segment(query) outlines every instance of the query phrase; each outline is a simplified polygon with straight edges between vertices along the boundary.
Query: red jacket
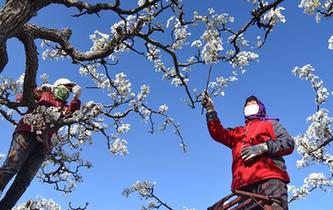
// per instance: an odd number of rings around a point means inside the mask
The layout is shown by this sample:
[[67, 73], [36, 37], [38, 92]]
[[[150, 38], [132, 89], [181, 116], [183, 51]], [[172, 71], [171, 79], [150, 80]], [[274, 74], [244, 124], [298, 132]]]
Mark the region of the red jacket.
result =
[[[70, 113], [74, 112], [79, 109], [80, 109], [80, 104], [81, 104], [80, 100], [76, 99], [72, 100], [69, 105], [66, 105], [66, 102], [54, 98], [53, 93], [49, 91], [43, 91], [35, 97], [35, 100], [37, 100], [38, 105], [42, 105], [48, 107], [52, 106], [62, 108], [60, 109], [66, 113]], [[18, 123], [18, 124], [14, 132], [27, 132], [34, 133], [31, 126], [23, 122], [23, 117]], [[52, 137], [53, 134], [57, 132], [57, 129], [52, 129], [48, 134], [49, 139], [48, 140]], [[20, 100], [21, 96], [17, 96], [17, 100]]]
[[[232, 149], [232, 156], [233, 160], [232, 165], [232, 173], [233, 177], [232, 182], [232, 189], [239, 189], [248, 185], [264, 180], [275, 178], [280, 179], [288, 183], [290, 182], [288, 174], [286, 170], [285, 162], [282, 156], [292, 153], [294, 146], [294, 142], [292, 138], [277, 120], [258, 120], [258, 119], [247, 121], [245, 127], [238, 127], [231, 129], [225, 129], [221, 124], [215, 111], [207, 114], [207, 122], [209, 131], [212, 138]], [[258, 157], [251, 162], [246, 164], [241, 157], [241, 150], [243, 147], [255, 145], [266, 141], [268, 146], [268, 151], [265, 155]]]

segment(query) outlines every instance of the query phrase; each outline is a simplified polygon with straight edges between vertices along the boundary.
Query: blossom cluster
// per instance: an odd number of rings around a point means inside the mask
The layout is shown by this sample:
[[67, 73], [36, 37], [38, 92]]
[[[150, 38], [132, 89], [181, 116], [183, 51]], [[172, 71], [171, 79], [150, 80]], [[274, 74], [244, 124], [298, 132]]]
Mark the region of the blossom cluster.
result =
[[228, 86], [229, 83], [233, 82], [238, 80], [238, 74], [234, 71], [233, 75], [226, 78], [225, 78], [222, 76], [217, 77], [215, 81], [209, 83], [209, 87], [213, 89], [214, 91], [213, 96], [222, 95], [223, 97], [224, 93], [224, 88]]
[[120, 138], [118, 134], [112, 134], [112, 136], [111, 136], [113, 140], [109, 145], [109, 150], [110, 150], [112, 154], [119, 154], [124, 156], [128, 154], [127, 141], [124, 139]]
[[233, 67], [237, 67], [241, 69], [244, 69], [245, 66], [249, 65], [250, 62], [255, 61], [258, 59], [259, 55], [255, 53], [247, 51], [241, 51], [240, 53], [236, 55], [236, 56], [232, 61], [231, 63]]
[[200, 40], [196, 40], [192, 42], [191, 46], [198, 48], [198, 49], [202, 47], [201, 56], [202, 60], [206, 63], [215, 63], [219, 61], [221, 56], [219, 53], [224, 49], [222, 39], [220, 32], [220, 28], [234, 22], [234, 17], [233, 17], [226, 13], [218, 14], [217, 15], [213, 8], [209, 8], [209, 16], [204, 16], [200, 15], [196, 12], [194, 12], [194, 19], [197, 21], [202, 21], [206, 25], [206, 29], [201, 36]]
[[33, 209], [44, 210], [61, 210], [61, 206], [51, 199], [47, 199], [39, 197], [35, 198], [37, 199], [31, 200], [30, 200], [22, 204], [18, 205], [13, 208], [13, 210], [29, 210]]
[[177, 50], [182, 49], [189, 35], [190, 37], [191, 33], [187, 32], [188, 26], [186, 25], [182, 25], [180, 21], [174, 16], [172, 16], [167, 22], [166, 27], [170, 27], [168, 26], [172, 23], [170, 22], [175, 22], [172, 24], [173, 26], [174, 40], [171, 47], [173, 50]]
[[[55, 189], [62, 192], [67, 193], [73, 192], [76, 188], [77, 184], [83, 181], [82, 175], [80, 173], [80, 168], [86, 168], [88, 169], [92, 167], [92, 163], [88, 161], [82, 159], [81, 156], [80, 151], [73, 152], [73, 148], [68, 148], [68, 144], [62, 142], [57, 145], [55, 145], [53, 151], [50, 155], [53, 158], [48, 158], [43, 164], [36, 176], [42, 183], [46, 183], [53, 184]], [[56, 161], [61, 158], [61, 162]]]
[[329, 94], [328, 90], [324, 87], [323, 82], [319, 77], [314, 74], [315, 69], [309, 64], [308, 64], [301, 67], [295, 67], [292, 71], [292, 73], [300, 78], [305, 80], [309, 80], [311, 82], [312, 86], [316, 92], [316, 101], [317, 105], [319, 105], [327, 101]]
[[312, 15], [317, 12], [317, 11], [320, 7], [323, 4], [319, 1], [321, 0], [301, 0], [301, 1], [298, 7], [304, 9], [304, 13], [310, 15]]
[[333, 124], [333, 118], [328, 115], [328, 110], [324, 109], [321, 109], [307, 119], [310, 124], [307, 130], [302, 134], [295, 137], [295, 142], [297, 146], [297, 152], [301, 155], [302, 159], [297, 161], [296, 167], [301, 168], [309, 166], [312, 161], [316, 161], [320, 162], [323, 160], [327, 160], [323, 162], [325, 162], [329, 167], [333, 167], [333, 162], [328, 160], [332, 160], [333, 156], [327, 153], [325, 147], [320, 147], [324, 142], [330, 139], [331, 127], [332, 122]]
[[45, 129], [54, 127], [56, 122], [57, 122], [62, 114], [60, 108], [54, 107], [53, 106], [49, 107], [41, 106], [37, 106], [37, 108], [31, 113], [24, 115], [23, 120], [23, 122], [31, 126], [32, 131], [36, 131], [36, 132], [41, 134]]
[[[109, 112], [107, 107], [111, 107], [113, 111], [111, 115], [114, 123], [108, 126], [103, 122], [103, 126], [90, 120], [90, 124], [95, 123], [96, 131], [105, 130], [109, 127], [114, 126], [115, 130], [108, 138], [108, 149], [114, 154], [119, 154], [124, 155], [128, 154], [127, 145], [127, 141], [120, 136], [130, 130], [130, 124], [122, 122], [120, 119], [127, 115], [126, 112], [131, 111], [135, 111], [146, 121], [150, 119], [153, 114], [159, 114], [165, 117], [168, 117], [164, 114], [168, 111], [168, 106], [165, 104], [161, 105], [156, 112], [152, 112], [152, 109], [146, 106], [146, 101], [150, 91], [150, 87], [145, 84], [140, 87], [140, 91], [137, 93], [133, 93], [131, 82], [127, 79], [127, 75], [122, 72], [116, 74], [114, 78], [111, 77], [99, 72], [97, 66], [93, 65], [87, 65], [80, 68], [81, 75], [90, 76], [92, 80], [96, 83], [98, 87], [104, 89], [113, 101], [113, 105], [104, 107], [100, 103], [97, 107], [95, 102], [89, 102], [85, 105], [83, 107], [81, 112], [74, 113], [74, 116], [85, 119], [85, 116], [90, 116], [93, 110], [96, 110], [94, 117], [104, 112]], [[153, 47], [151, 56], [153, 60], [160, 55], [153, 54], [156, 48]], [[128, 104], [128, 109], [124, 111], [122, 108], [124, 104]], [[87, 113], [83, 110], [86, 110], [90, 113]], [[89, 107], [91, 106], [95, 106], [95, 108]]]
[[[316, 99], [317, 111], [311, 116], [306, 119], [309, 125], [305, 132], [294, 137], [297, 147], [297, 151], [302, 158], [296, 162], [297, 169], [307, 167], [314, 163], [327, 165], [331, 175], [333, 171], [333, 155], [329, 153], [328, 146], [332, 140], [332, 131], [333, 117], [330, 116], [328, 110], [320, 107], [327, 101], [329, 94], [328, 90], [323, 86], [323, 82], [319, 77], [314, 74], [314, 68], [309, 64], [302, 67], [296, 67], [292, 70], [293, 74], [301, 79], [310, 81], [316, 93]], [[304, 198], [313, 190], [317, 188], [325, 190], [326, 188], [333, 187], [332, 177], [327, 177], [322, 173], [311, 173], [304, 179], [304, 183], [301, 187], [290, 186], [288, 190], [292, 193], [291, 201]]]
[[0, 160], [2, 160], [7, 156], [5, 154], [1, 153], [0, 154]]
[[135, 183], [130, 187], [124, 189], [122, 194], [126, 197], [129, 197], [129, 195], [135, 192], [137, 192], [138, 193], [140, 198], [147, 200], [148, 200], [148, 202], [147, 206], [144, 206], [140, 209], [145, 210], [158, 209], [162, 206], [160, 205], [165, 205], [164, 203], [153, 194], [154, 188], [154, 187], [156, 184], [155, 182], [147, 181], [141, 181], [143, 182], [138, 181]]
[[128, 197], [131, 193], [138, 192], [141, 197], [147, 199], [145, 198], [149, 198], [152, 194], [154, 187], [156, 184], [155, 182], [147, 181], [135, 181], [137, 182], [131, 185], [133, 186], [124, 189], [122, 194], [124, 195], [122, 196]]
[[319, 173], [317, 172], [315, 173], [311, 173], [304, 179], [304, 183], [302, 186], [298, 187], [291, 185], [288, 186], [288, 190], [291, 194], [291, 200], [294, 200], [303, 199], [310, 194], [311, 191], [316, 188], [320, 188], [324, 190], [329, 187], [333, 187], [333, 181], [331, 178], [327, 178], [323, 173]]
[[7, 77], [0, 77], [0, 97], [4, 97], [2, 96], [6, 93], [12, 93], [14, 94], [22, 92], [23, 88], [24, 74], [22, 74], [17, 81], [11, 78]]
[[277, 7], [279, 8], [273, 8], [266, 13], [264, 15], [262, 19], [263, 19], [263, 23], [268, 24], [273, 26], [277, 24], [278, 23], [285, 23], [286, 21], [285, 17], [281, 12], [286, 9], [282, 7]]
[[62, 49], [56, 46], [53, 46], [49, 40], [42, 40], [41, 44], [41, 48], [46, 48], [42, 53], [42, 59], [44, 60], [49, 59], [62, 60], [68, 57], [65, 51]]
[[93, 33], [95, 34], [90, 35], [90, 40], [92, 40], [93, 44], [93, 45], [90, 49], [90, 51], [100, 51], [104, 50], [108, 47], [111, 40], [110, 39], [110, 35], [103, 33], [97, 30]]
[[[315, 15], [315, 19], [317, 23], [320, 23], [322, 17], [326, 17], [331, 16], [333, 11], [332, 9], [333, 4], [332, 0], [301, 0], [301, 1], [298, 7], [303, 9], [304, 13], [308, 15]], [[333, 48], [333, 43], [332, 45], [333, 40], [333, 36], [331, 36], [328, 40], [328, 49], [332, 50]]]

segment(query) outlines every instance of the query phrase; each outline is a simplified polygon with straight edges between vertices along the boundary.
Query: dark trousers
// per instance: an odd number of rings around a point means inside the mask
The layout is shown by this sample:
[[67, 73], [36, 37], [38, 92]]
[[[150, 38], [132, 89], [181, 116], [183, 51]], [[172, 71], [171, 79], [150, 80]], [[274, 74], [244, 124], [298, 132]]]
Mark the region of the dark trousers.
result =
[[[288, 210], [288, 202], [287, 185], [286, 183], [279, 179], [269, 179], [267, 180], [261, 181], [247, 186], [242, 188], [241, 190], [242, 190], [263, 195], [272, 197], [274, 202], [273, 201], [272, 208], [274, 210]], [[252, 210], [262, 210], [261, 206], [256, 208]]]
[[42, 164], [46, 156], [46, 152], [44, 144], [41, 143], [36, 140], [34, 135], [30, 133], [15, 133], [13, 137], [7, 158], [4, 163], [0, 170], [0, 191], [2, 192], [8, 183], [15, 174], [17, 174], [14, 181], [8, 190], [4, 197], [0, 202], [0, 210], [11, 210], [30, 184], [32, 180]]

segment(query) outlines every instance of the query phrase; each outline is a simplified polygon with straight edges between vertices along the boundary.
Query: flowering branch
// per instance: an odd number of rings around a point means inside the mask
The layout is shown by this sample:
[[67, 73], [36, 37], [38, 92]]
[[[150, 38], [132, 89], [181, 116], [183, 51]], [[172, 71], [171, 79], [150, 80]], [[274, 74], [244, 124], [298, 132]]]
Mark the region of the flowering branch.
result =
[[323, 173], [311, 173], [308, 177], [304, 179], [304, 185], [300, 187], [290, 186], [289, 190], [293, 193], [289, 202], [304, 198], [312, 191], [318, 188], [326, 191], [327, 188], [333, 187], [333, 177], [332, 173], [333, 159], [333, 155], [328, 153], [328, 147], [333, 140], [333, 138], [331, 126], [333, 122], [333, 118], [329, 116], [329, 111], [320, 107], [328, 100], [329, 92], [323, 85], [323, 81], [319, 79], [319, 77], [314, 74], [314, 68], [309, 64], [302, 67], [295, 67], [293, 71], [294, 74], [302, 79], [310, 81], [316, 94], [315, 100], [316, 106], [316, 112], [306, 120], [311, 123], [305, 133], [299, 135], [295, 137], [295, 142], [298, 146], [297, 150], [303, 159], [297, 161], [297, 167], [300, 168], [308, 167], [311, 163], [324, 164], [329, 168], [330, 173], [330, 177], [325, 177]]
[[139, 193], [139, 195], [141, 198], [146, 200], [151, 199], [148, 203], [148, 205], [147, 207], [143, 206], [142, 208], [143, 210], [158, 209], [163, 206], [163, 207], [167, 208], [165, 209], [173, 210], [173, 209], [154, 194], [154, 187], [156, 183], [153, 183], [149, 181], [145, 181], [141, 182], [138, 181], [130, 187], [124, 189], [123, 193], [122, 193], [124, 197], [129, 197], [129, 195], [135, 192]]

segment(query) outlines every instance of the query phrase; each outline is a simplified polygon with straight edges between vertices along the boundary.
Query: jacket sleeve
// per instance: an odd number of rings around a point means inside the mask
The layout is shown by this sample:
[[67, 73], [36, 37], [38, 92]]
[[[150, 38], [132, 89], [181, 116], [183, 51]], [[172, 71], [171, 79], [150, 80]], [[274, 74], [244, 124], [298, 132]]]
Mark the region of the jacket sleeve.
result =
[[274, 140], [272, 139], [267, 141], [268, 150], [268, 154], [272, 155], [276, 155], [280, 156], [287, 155], [292, 153], [294, 148], [294, 142], [293, 138], [289, 135], [285, 128], [276, 120], [274, 120], [273, 119], [272, 124], [276, 139]]
[[80, 109], [81, 103], [82, 102], [78, 99], [73, 99], [68, 106], [66, 110], [66, 113], [71, 113], [75, 112], [75, 111]]
[[226, 146], [230, 148], [232, 148], [232, 142], [235, 137], [234, 132], [235, 134], [234, 129], [225, 129], [220, 122], [219, 118], [217, 116], [217, 112], [215, 111], [208, 113], [206, 115], [208, 129], [211, 136], [214, 140], [225, 145]]
[[[38, 87], [34, 89], [33, 91], [34, 93], [33, 92], [34, 99], [38, 101], [40, 99], [42, 91], [41, 88]], [[21, 102], [23, 98], [23, 94], [21, 91], [19, 94], [18, 92], [15, 96], [16, 102]]]

